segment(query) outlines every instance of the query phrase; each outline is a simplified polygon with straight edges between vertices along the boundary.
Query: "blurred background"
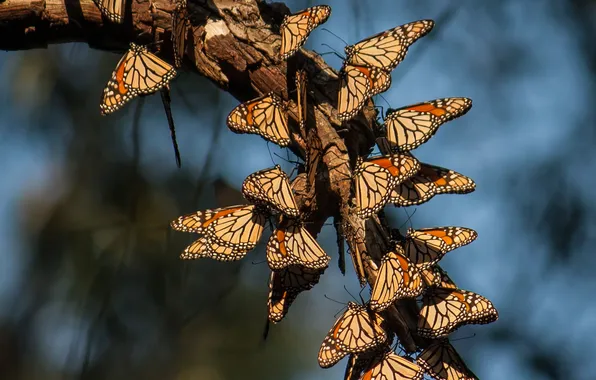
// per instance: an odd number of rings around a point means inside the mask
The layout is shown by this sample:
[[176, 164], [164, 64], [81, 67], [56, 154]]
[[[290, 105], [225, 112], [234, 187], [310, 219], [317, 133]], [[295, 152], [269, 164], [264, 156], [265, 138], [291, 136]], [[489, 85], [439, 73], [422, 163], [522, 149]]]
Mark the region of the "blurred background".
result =
[[[345, 278], [338, 271], [334, 228], [326, 226], [318, 240], [334, 259], [316, 288], [299, 296], [283, 323], [272, 327], [267, 342], [261, 341], [266, 314], [268, 272], [262, 245], [239, 263], [220, 263], [209, 260], [181, 262], [177, 256], [194, 236], [169, 231], [168, 222], [182, 213], [238, 203], [236, 190], [248, 174], [278, 163], [289, 173], [295, 165], [285, 160], [287, 153], [256, 136], [231, 134], [224, 119], [238, 101], [197, 75], [182, 72], [172, 85], [172, 102], [184, 168], [176, 169], [167, 124], [159, 96], [136, 100], [111, 116], [100, 117], [98, 99], [120, 56], [90, 49], [84, 44], [66, 44], [43, 50], [0, 53], [0, 156], [4, 165], [0, 190], [0, 379], [342, 379], [345, 360], [328, 371], [318, 368], [316, 357], [320, 343], [342, 306], [323, 296], [347, 303], [359, 290], [351, 265]], [[489, 297], [501, 313], [499, 321], [487, 326], [465, 327], [454, 333], [454, 345], [480, 379], [596, 379], [596, 340], [592, 338], [596, 319], [595, 233], [589, 231], [596, 222], [596, 167], [595, 88], [596, 62], [596, 2], [589, 0], [534, 2], [513, 0], [483, 1], [328, 0], [334, 12], [324, 26], [351, 44], [373, 34], [416, 19], [431, 18], [438, 22], [433, 32], [416, 43], [393, 75], [393, 87], [375, 102], [382, 107], [396, 107], [442, 97], [465, 96], [473, 99], [475, 105], [466, 116], [443, 126], [435, 137], [414, 152], [420, 160], [459, 171], [477, 181], [477, 191], [467, 196], [440, 196], [417, 208], [410, 220], [404, 210], [389, 210], [394, 225], [420, 227], [462, 225], [479, 231], [477, 242], [448, 254], [442, 264], [459, 286]], [[306, 46], [319, 52], [343, 51], [344, 42], [323, 30], [315, 31]], [[290, 0], [286, 4], [295, 12], [316, 2]], [[324, 58], [338, 70], [342, 61], [331, 53]]]

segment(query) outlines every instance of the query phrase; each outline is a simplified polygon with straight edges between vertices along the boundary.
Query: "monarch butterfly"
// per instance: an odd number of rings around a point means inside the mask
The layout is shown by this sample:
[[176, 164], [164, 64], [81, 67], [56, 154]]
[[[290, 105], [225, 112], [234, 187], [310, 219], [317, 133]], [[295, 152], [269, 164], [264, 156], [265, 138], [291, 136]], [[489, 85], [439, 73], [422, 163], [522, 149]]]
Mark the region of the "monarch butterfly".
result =
[[368, 367], [360, 379], [397, 380], [423, 380], [424, 371], [416, 364], [390, 351], [374, 360]]
[[477, 238], [477, 234], [474, 230], [463, 227], [455, 227], [445, 227], [425, 228], [416, 230], [408, 229], [405, 241], [405, 250], [407, 258], [420, 269], [427, 268], [435, 264], [448, 252], [462, 246], [469, 244]]
[[425, 283], [428, 287], [436, 287], [448, 289], [457, 289], [458, 287], [442, 268], [438, 265], [434, 265], [429, 268], [421, 270], [421, 274], [423, 279]]
[[390, 198], [392, 189], [419, 171], [420, 165], [418, 161], [410, 155], [405, 154], [403, 155], [398, 154], [390, 157], [381, 156], [373, 157], [365, 161], [359, 161], [354, 172], [355, 191], [357, 210], [358, 215], [364, 218], [370, 217], [382, 209]]
[[429, 140], [443, 123], [466, 114], [472, 105], [471, 99], [465, 98], [445, 98], [411, 105], [395, 110], [389, 110], [385, 119], [385, 125], [387, 132], [387, 139], [397, 151], [408, 151], [414, 149]]
[[349, 64], [380, 68], [388, 72], [394, 69], [404, 58], [407, 52], [408, 47], [417, 40], [430, 32], [434, 25], [434, 21], [430, 20], [419, 20], [399, 26], [377, 34], [345, 48], [346, 57], [345, 62]]
[[447, 339], [435, 341], [422, 351], [417, 358], [417, 363], [433, 378], [437, 380], [478, 380], [478, 378], [466, 365], [455, 349]]
[[118, 23], [122, 23], [124, 18], [125, 6], [125, 0], [94, 0], [94, 2], [98, 7], [103, 15], [108, 18], [111, 22]]
[[286, 15], [280, 27], [281, 40], [280, 57], [284, 60], [291, 56], [303, 45], [310, 34], [316, 27], [326, 22], [331, 12], [331, 8], [326, 5], [320, 5], [305, 9], [299, 12], [290, 15]]
[[354, 117], [362, 108], [368, 99], [387, 90], [391, 84], [391, 77], [389, 73], [379, 68], [371, 67], [363, 65], [347, 64], [342, 67], [339, 76], [340, 81], [338, 99], [338, 118], [342, 121], [347, 121]]
[[421, 163], [421, 168], [419, 172], [395, 188], [391, 193], [389, 202], [402, 207], [421, 204], [426, 202], [438, 194], [451, 193], [464, 194], [474, 191], [476, 186], [473, 180], [455, 171], [437, 166]]
[[288, 146], [290, 142], [287, 115], [285, 108], [281, 99], [272, 92], [240, 105], [233, 109], [227, 117], [227, 125], [234, 133], [246, 133], [257, 134], [270, 141], [282, 147]]
[[295, 82], [296, 80], [297, 100], [298, 112], [299, 120], [299, 124], [301, 132], [305, 137], [305, 132], [307, 113], [307, 95], [306, 91], [307, 81], [307, 73], [303, 70], [297, 70], [296, 75]]
[[171, 222], [171, 227], [175, 230], [206, 235], [185, 249], [185, 258], [210, 257], [217, 260], [223, 261], [238, 260], [255, 247], [261, 237], [268, 215], [264, 210], [254, 205], [240, 205], [196, 212], [182, 216]]
[[368, 310], [367, 307], [349, 301], [347, 309], [337, 320], [323, 341], [318, 356], [319, 365], [323, 368], [328, 368], [334, 365], [345, 356], [350, 353], [357, 354], [371, 350], [383, 344], [387, 341], [387, 335], [382, 326], [383, 318], [379, 315]]
[[136, 96], [150, 94], [155, 92], [167, 86], [170, 81], [175, 77], [176, 73], [175, 69], [167, 63], [148, 51], [146, 47], [131, 43], [130, 48], [118, 63], [113, 73], [104, 90], [100, 104], [101, 114], [105, 115], [113, 112], [121, 107], [130, 100]]
[[324, 270], [316, 270], [310, 269], [297, 265], [292, 265], [279, 271], [272, 271], [270, 276], [269, 285], [268, 308], [268, 320], [274, 323], [278, 323], [283, 319], [292, 303], [301, 292], [309, 290], [317, 284]]
[[246, 199], [252, 202], [280, 212], [291, 217], [298, 217], [300, 214], [289, 182], [289, 178], [279, 165], [274, 166], [276, 167], [261, 170], [249, 175], [244, 181], [242, 185], [242, 192]]
[[187, 34], [188, 22], [188, 12], [186, 6], [186, 0], [177, 0], [175, 9], [172, 16], [172, 32], [171, 37], [174, 55], [174, 62], [176, 67], [181, 67], [185, 50], [185, 45]]
[[282, 217], [278, 226], [271, 236], [266, 247], [268, 265], [273, 270], [280, 270], [292, 265], [300, 265], [310, 269], [322, 269], [327, 267], [330, 259], [317, 242], [299, 221]]
[[370, 301], [370, 306], [372, 310], [379, 312], [385, 309], [398, 299], [408, 297], [415, 297], [421, 294], [424, 288], [420, 274], [414, 265], [404, 255], [404, 251], [400, 246], [396, 246], [394, 251], [389, 252], [383, 256], [376, 280], [372, 290]]
[[498, 313], [491, 301], [484, 297], [473, 292], [457, 289], [430, 288], [423, 296], [423, 304], [420, 310], [418, 325], [418, 332], [420, 336], [431, 338], [438, 338], [446, 336], [461, 326], [468, 324], [487, 324], [498, 320]]

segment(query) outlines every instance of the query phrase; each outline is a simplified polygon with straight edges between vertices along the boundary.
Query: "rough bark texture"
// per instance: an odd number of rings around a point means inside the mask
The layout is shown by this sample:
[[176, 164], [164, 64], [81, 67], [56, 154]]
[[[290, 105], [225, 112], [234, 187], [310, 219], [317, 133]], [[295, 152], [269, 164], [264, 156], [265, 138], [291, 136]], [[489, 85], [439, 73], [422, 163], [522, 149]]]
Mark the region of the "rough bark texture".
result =
[[[369, 284], [375, 280], [380, 257], [390, 247], [387, 233], [376, 218], [365, 222], [355, 215], [351, 191], [351, 171], [358, 156], [366, 155], [373, 146], [376, 113], [373, 107], [368, 107], [355, 119], [342, 125], [337, 118], [336, 106], [338, 89], [338, 74], [316, 53], [302, 49], [286, 63], [277, 56], [280, 44], [279, 27], [284, 15], [291, 12], [282, 2], [269, 4], [252, 0], [241, 1], [223, 0], [196, 1], [187, 3], [192, 25], [184, 58], [189, 68], [208, 78], [220, 88], [230, 93], [240, 101], [246, 101], [272, 90], [286, 100], [293, 130], [298, 134], [294, 78], [295, 69], [304, 69], [308, 75], [308, 111], [307, 132], [304, 140], [291, 148], [304, 158], [316, 156], [315, 149], [321, 147], [322, 159], [317, 171], [316, 181], [311, 187], [305, 177], [294, 183], [298, 202], [307, 218], [307, 226], [315, 237], [328, 217], [333, 217], [340, 222], [352, 253], [361, 251]], [[49, 44], [78, 41], [97, 49], [123, 52], [131, 41], [143, 44], [163, 39], [159, 53], [164, 60], [172, 62], [170, 37], [171, 20], [174, 4], [167, 0], [133, 0], [122, 25], [115, 25], [103, 19], [99, 10], [91, 0], [48, 0], [42, 1], [8, 0], [0, 3], [0, 50], [18, 50], [45, 47]], [[406, 300], [389, 309], [384, 315], [406, 350], [412, 352], [426, 344], [416, 335], [417, 307], [414, 300]]]

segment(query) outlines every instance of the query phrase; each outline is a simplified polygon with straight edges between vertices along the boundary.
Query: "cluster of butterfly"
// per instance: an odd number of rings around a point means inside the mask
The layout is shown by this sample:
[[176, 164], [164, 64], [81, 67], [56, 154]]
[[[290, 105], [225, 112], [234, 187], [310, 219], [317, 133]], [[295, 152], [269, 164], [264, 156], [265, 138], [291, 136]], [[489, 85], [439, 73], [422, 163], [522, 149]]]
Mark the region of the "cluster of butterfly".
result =
[[[361, 262], [359, 252], [353, 253], [356, 272], [363, 284], [365, 276], [364, 265], [373, 265], [378, 274], [368, 303], [362, 305], [351, 303], [326, 336], [319, 352], [319, 365], [327, 369], [349, 354], [346, 379], [422, 379], [424, 371], [437, 380], [476, 379], [446, 337], [462, 325], [491, 323], [499, 316], [489, 299], [459, 288], [437, 264], [445, 254], [476, 239], [476, 231], [461, 227], [438, 227], [408, 231], [395, 239], [392, 250], [384, 255], [379, 266], [373, 261]], [[201, 234], [200, 238], [186, 248], [181, 255], [182, 259], [210, 258], [222, 261], [240, 260], [259, 243], [266, 223], [272, 219], [277, 223], [266, 245], [267, 262], [271, 270], [268, 301], [268, 320], [274, 323], [281, 321], [298, 295], [316, 285], [331, 260], [304, 226], [304, 218], [296, 203], [289, 177], [277, 166], [248, 175], [242, 186], [242, 193], [249, 204], [202, 211], [182, 216], [170, 223], [175, 230]], [[383, 143], [390, 154], [358, 159], [352, 175], [357, 216], [364, 219], [374, 216], [389, 203], [401, 207], [423, 204], [439, 193], [470, 193], [476, 186], [471, 179], [452, 170], [420, 162], [409, 152], [430, 139], [443, 123], [463, 115], [471, 108], [472, 102], [466, 98], [444, 98], [387, 111], [381, 131]], [[338, 118], [345, 122], [359, 113], [371, 97], [387, 90], [391, 83], [391, 72], [404, 59], [409, 46], [432, 30], [434, 21], [420, 20], [385, 31], [345, 48], [346, 56], [339, 75]], [[131, 48], [119, 62], [104, 92], [100, 107], [103, 114], [111, 113], [136, 96], [162, 91], [162, 95], [176, 74], [175, 69], [142, 46], [131, 44]], [[227, 125], [233, 132], [256, 134], [284, 148], [292, 143], [286, 104], [276, 93], [269, 93], [235, 107], [227, 117]], [[391, 346], [393, 339], [381, 313], [399, 299], [420, 297], [422, 304], [419, 312], [418, 335], [434, 340], [416, 357], [416, 362], [393, 353]], [[287, 60], [301, 48], [312, 31], [330, 17], [331, 8], [322, 4], [285, 17], [280, 27], [281, 40], [280, 57]], [[176, 3], [172, 35], [176, 67], [181, 64], [188, 21], [184, 0]], [[298, 116], [303, 141], [306, 119], [306, 71], [299, 70], [296, 74]], [[100, 10], [113, 22], [122, 22], [124, 10], [121, 0], [97, 0]], [[317, 160], [307, 160], [308, 183], [312, 185], [317, 167]]]

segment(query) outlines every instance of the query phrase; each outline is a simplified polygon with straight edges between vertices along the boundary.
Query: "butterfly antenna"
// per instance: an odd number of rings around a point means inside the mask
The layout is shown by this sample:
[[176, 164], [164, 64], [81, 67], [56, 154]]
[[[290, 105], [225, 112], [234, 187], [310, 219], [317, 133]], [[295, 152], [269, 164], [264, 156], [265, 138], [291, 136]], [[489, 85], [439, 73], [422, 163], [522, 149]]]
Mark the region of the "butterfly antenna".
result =
[[264, 260], [261, 260], [263, 261], [255, 261], [257, 262], [253, 261], [250, 263], [253, 265], [260, 265], [268, 261]]
[[274, 161], [274, 159], [272, 153], [270, 149], [269, 143], [267, 140], [267, 146], [270, 157], [271, 160], [274, 166], [278, 164]]
[[450, 339], [451, 342], [463, 340], [471, 339], [475, 337], [476, 337], [476, 333], [475, 333], [470, 336], [462, 337], [460, 338]]
[[338, 301], [330, 297], [325, 294], [324, 293], [324, 297], [329, 300], [342, 305], [345, 306], [345, 303]]
[[329, 33], [334, 36], [340, 40], [344, 43], [344, 45], [348, 46], [349, 45], [343, 38], [339, 37], [339, 36], [328, 29], [326, 28], [321, 28], [321, 30], [323, 30]]
[[339, 58], [343, 60], [345, 59], [345, 57], [338, 53], [334, 48], [329, 45], [325, 43], [324, 43], [320, 45], [327, 47], [333, 51], [321, 53], [318, 54], [322, 56], [329, 54], [333, 54], [337, 56]]
[[404, 209], [405, 212], [407, 216], [408, 216], [406, 220], [399, 228], [402, 228], [405, 224], [409, 223], [411, 228], [413, 226], [411, 222], [412, 218], [416, 212], [417, 211], [417, 207], [410, 215], [408, 211]]
[[361, 287], [361, 288], [358, 294], [359, 294], [359, 297], [363, 305], [365, 304], [364, 300], [362, 296], [362, 292], [367, 288], [365, 287]]
[[[351, 296], [354, 301], [358, 302], [357, 298], [353, 296], [353, 295], [347, 288], [345, 284], [344, 287], [343, 285], [345, 291]], [[361, 299], [362, 301], [362, 298]], [[364, 305], [364, 302], [363, 303]]]
[[173, 146], [174, 150], [176, 163], [178, 168], [181, 168], [181, 159], [179, 149], [177, 142], [174, 122], [171, 110], [171, 105], [170, 90], [168, 85], [160, 90], [160, 94], [168, 122], [169, 127]]
[[273, 153], [273, 155], [282, 160], [292, 164], [299, 164], [301, 163], [297, 161], [293, 161], [288, 158], [285, 158], [280, 155], [276, 153]]

